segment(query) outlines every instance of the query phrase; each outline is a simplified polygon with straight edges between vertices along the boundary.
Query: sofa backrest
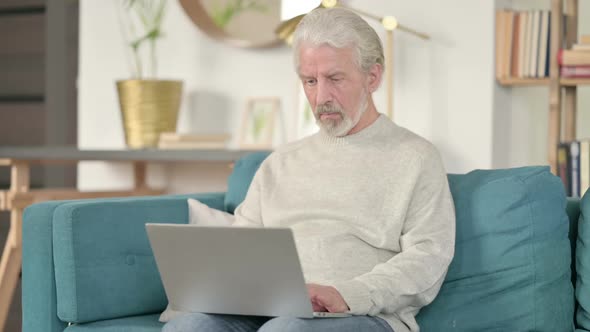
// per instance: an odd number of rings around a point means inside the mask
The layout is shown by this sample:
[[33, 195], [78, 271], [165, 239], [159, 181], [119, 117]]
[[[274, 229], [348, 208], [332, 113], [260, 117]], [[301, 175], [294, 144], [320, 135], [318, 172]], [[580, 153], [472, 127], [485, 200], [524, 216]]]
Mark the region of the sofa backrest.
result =
[[270, 153], [270, 152], [262, 151], [264, 152], [258, 152], [247, 155], [240, 159], [235, 163], [233, 171], [228, 180], [228, 189], [225, 198], [224, 207], [226, 211], [233, 214], [235, 209], [245, 198], [251, 182], [256, 172], [261, 164]]

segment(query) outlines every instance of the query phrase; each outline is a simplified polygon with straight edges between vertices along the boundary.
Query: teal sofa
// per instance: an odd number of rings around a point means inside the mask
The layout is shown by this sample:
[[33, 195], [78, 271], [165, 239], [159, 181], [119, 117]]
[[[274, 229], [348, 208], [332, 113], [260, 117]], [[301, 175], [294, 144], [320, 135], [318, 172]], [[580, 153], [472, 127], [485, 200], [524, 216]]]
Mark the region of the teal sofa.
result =
[[[457, 235], [455, 256], [438, 297], [420, 312], [418, 320], [423, 331], [590, 331], [590, 298], [588, 284], [590, 276], [590, 198], [587, 194], [582, 200], [566, 198], [560, 180], [551, 174], [547, 167], [525, 167], [505, 170], [477, 170], [463, 175], [449, 174], [449, 180], [457, 215]], [[33, 205], [25, 210], [23, 226], [23, 259], [22, 278], [23, 332], [59, 331], [134, 332], [160, 331], [159, 315], [168, 304], [144, 228], [145, 222], [187, 223], [188, 217], [187, 198], [196, 198], [213, 208], [231, 212], [243, 200], [253, 175], [267, 154], [259, 153], [246, 156], [237, 162], [229, 179], [227, 192], [172, 196], [46, 202]]]

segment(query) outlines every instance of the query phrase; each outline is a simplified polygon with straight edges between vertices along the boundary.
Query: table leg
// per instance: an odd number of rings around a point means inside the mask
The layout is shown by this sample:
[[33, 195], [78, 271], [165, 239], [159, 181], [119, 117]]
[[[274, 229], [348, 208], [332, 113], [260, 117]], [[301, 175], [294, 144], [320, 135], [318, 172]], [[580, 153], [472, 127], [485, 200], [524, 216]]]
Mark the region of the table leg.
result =
[[11, 226], [4, 249], [0, 263], [0, 331], [4, 331], [7, 318], [19, 277], [21, 269], [22, 255], [22, 249], [21, 240], [19, 236], [22, 225], [22, 209], [15, 211], [11, 211]]
[[147, 166], [146, 162], [134, 162], [133, 164], [134, 176], [134, 189], [137, 190], [143, 189], [147, 188], [146, 176], [147, 172]]
[[[17, 283], [21, 269], [22, 255], [22, 220], [23, 212], [22, 208], [11, 208], [11, 224], [0, 263], [0, 331], [4, 331], [4, 327]], [[11, 165], [11, 183], [10, 192], [25, 192], [29, 190], [29, 164], [18, 162]]]

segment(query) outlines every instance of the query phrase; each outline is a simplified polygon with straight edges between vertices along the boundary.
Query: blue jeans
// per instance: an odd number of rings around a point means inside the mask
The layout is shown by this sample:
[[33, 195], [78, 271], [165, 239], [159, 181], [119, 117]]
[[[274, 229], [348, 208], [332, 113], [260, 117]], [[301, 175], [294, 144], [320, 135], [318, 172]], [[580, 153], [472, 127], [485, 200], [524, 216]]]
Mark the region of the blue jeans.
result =
[[351, 332], [367, 331], [376, 332], [393, 332], [390, 326], [382, 319], [377, 317], [363, 316], [355, 316], [344, 318], [327, 318], [309, 319], [282, 317], [274, 318], [265, 317], [247, 316], [191, 313], [173, 319], [163, 327], [162, 332], [215, 332], [219, 331], [228, 332], [249, 332], [253, 331], [266, 332], [295, 332], [318, 331]]

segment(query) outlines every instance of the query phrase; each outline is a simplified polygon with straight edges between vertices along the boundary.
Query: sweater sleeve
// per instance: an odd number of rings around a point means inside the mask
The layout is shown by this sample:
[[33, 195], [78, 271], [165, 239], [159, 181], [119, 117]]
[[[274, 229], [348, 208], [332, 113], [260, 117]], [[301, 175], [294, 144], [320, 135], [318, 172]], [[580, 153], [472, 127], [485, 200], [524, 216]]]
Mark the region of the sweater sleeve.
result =
[[348, 305], [352, 314], [359, 315], [376, 315], [380, 313], [394, 313], [409, 307], [418, 309], [433, 301], [441, 286], [454, 253], [455, 227], [455, 211], [445, 171], [437, 151], [423, 158], [417, 179], [409, 202], [400, 240], [400, 252], [388, 261], [376, 266], [369, 272], [350, 280], [336, 282], [332, 284], [340, 293]]

